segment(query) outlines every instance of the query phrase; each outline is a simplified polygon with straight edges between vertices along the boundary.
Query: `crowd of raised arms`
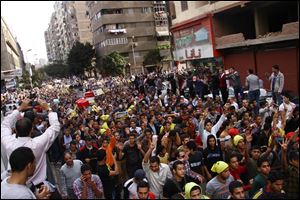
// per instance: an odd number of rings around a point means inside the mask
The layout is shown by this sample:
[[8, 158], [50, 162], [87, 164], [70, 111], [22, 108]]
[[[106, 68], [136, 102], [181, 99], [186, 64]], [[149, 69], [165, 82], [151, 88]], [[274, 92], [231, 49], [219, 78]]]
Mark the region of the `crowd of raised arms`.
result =
[[[208, 71], [201, 73], [194, 72], [151, 74], [126, 77], [121, 76], [112, 78], [82, 79], [77, 77], [45, 82], [42, 86], [27, 90], [18, 90], [1, 94], [1, 100], [3, 120], [1, 126], [1, 198], [22, 198], [106, 199], [253, 199], [299, 199], [299, 106], [292, 102], [291, 94], [283, 92], [284, 86], [282, 82], [277, 83], [283, 76], [278, 66], [273, 66], [268, 85], [273, 96], [266, 99], [260, 98], [261, 81], [250, 69], [244, 83], [237, 71], [231, 68], [228, 72], [221, 68], [213, 74]], [[60, 180], [54, 180], [49, 174], [51, 164], [60, 167], [59, 174]], [[93, 91], [93, 95], [87, 104], [81, 104], [76, 100]], [[244, 93], [245, 88], [249, 94]]]

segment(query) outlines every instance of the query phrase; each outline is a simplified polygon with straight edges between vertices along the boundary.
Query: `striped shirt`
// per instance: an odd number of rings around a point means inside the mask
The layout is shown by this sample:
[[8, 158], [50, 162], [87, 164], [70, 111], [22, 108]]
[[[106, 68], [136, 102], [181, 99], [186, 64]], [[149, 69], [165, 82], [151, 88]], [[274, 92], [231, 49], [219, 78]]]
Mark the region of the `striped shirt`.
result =
[[[79, 198], [77, 199], [81, 199], [81, 198], [83, 187], [83, 183], [80, 178], [78, 178], [76, 179], [73, 184], [73, 187], [75, 195]], [[101, 181], [98, 175], [92, 174], [91, 180], [94, 181], [95, 181], [97, 188], [99, 191], [103, 192], [103, 186]], [[87, 199], [97, 199], [97, 198], [94, 192], [91, 187], [88, 187], [87, 192]]]

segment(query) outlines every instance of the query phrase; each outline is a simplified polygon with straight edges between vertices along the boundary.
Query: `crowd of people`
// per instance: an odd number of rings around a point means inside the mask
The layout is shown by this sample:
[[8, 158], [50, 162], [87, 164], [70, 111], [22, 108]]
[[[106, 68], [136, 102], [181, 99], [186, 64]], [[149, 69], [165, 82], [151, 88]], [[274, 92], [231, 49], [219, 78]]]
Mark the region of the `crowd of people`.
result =
[[[1, 198], [21, 198], [108, 199], [244, 199], [248, 198], [259, 199], [299, 199], [299, 107], [292, 102], [290, 94], [284, 92], [284, 76], [279, 70], [279, 66], [275, 65], [272, 69], [272, 74], [268, 76], [273, 99], [260, 99], [261, 79], [249, 68], [247, 77], [243, 85], [238, 72], [232, 66], [228, 71], [220, 68], [217, 73], [204, 73], [180, 72], [122, 77], [111, 77], [85, 80], [77, 78], [63, 79], [58, 82], [49, 81], [42, 86], [29, 90], [18, 90], [12, 93], [1, 94], [1, 102], [4, 119], [1, 124], [1, 167], [6, 169], [1, 176]], [[60, 186], [51, 179], [48, 172], [50, 162], [60, 166]], [[94, 99], [90, 99], [88, 105], [81, 105], [76, 101], [86, 93], [92, 91], [95, 95]], [[16, 105], [8, 109], [6, 104]], [[246, 87], [248, 91], [247, 96], [243, 91]]]

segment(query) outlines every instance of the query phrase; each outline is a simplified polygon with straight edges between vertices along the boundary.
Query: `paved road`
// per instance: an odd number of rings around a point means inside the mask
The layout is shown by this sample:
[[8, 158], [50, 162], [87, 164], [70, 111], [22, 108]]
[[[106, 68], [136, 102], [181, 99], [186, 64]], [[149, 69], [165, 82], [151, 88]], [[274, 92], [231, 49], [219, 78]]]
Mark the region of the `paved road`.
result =
[[62, 165], [60, 164], [58, 164], [50, 163], [50, 167], [53, 177], [52, 177], [54, 180], [56, 184], [55, 185], [58, 189], [61, 194], [61, 186], [60, 173], [59, 171]]

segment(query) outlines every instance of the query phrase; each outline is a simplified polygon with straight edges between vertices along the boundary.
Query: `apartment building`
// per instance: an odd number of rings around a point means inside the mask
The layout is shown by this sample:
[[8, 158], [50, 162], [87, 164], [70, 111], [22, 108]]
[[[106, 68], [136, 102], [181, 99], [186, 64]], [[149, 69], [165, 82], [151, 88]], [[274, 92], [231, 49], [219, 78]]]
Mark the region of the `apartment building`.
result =
[[48, 59], [50, 63], [55, 62], [61, 61], [66, 62], [69, 52], [77, 41], [84, 43], [88, 42], [92, 44], [92, 35], [90, 31], [90, 24], [87, 12], [85, 1], [65, 1], [61, 2], [57, 1], [54, 6], [54, 12], [52, 15], [48, 28], [45, 32], [45, 40], [47, 52]]
[[245, 1], [171, 1], [170, 4], [172, 20], [172, 25], [171, 30], [175, 46], [174, 57], [177, 62], [179, 68], [191, 68], [193, 60], [197, 60], [200, 66], [208, 66], [212, 68], [223, 66], [227, 67], [234, 66], [240, 73], [242, 80], [247, 76], [246, 72], [248, 68], [252, 68], [264, 82], [264, 87], [268, 90], [270, 84], [265, 78], [265, 73], [271, 71], [271, 65], [278, 64], [281, 70], [285, 75], [285, 79], [290, 81], [285, 81], [285, 89], [297, 92], [299, 89], [299, 84], [293, 84], [299, 81], [299, 8], [299, 1], [271, 1], [267, 2]]
[[143, 66], [144, 57], [150, 49], [155, 49], [157, 45], [156, 32], [153, 9], [153, 1], [87, 1], [87, 5], [89, 9], [89, 14], [91, 22], [91, 28], [93, 35], [93, 43], [99, 56], [107, 55], [114, 51], [118, 51], [123, 56], [127, 59], [128, 64], [126, 68], [126, 74], [137, 74], [142, 73], [146, 70]]
[[25, 65], [22, 51], [20, 46], [16, 39], [11, 32], [8, 26], [2, 17], [1, 18], [1, 80], [8, 79], [12, 79], [16, 77], [17, 76], [21, 76], [22, 74], [22, 70], [26, 69], [25, 68]]

